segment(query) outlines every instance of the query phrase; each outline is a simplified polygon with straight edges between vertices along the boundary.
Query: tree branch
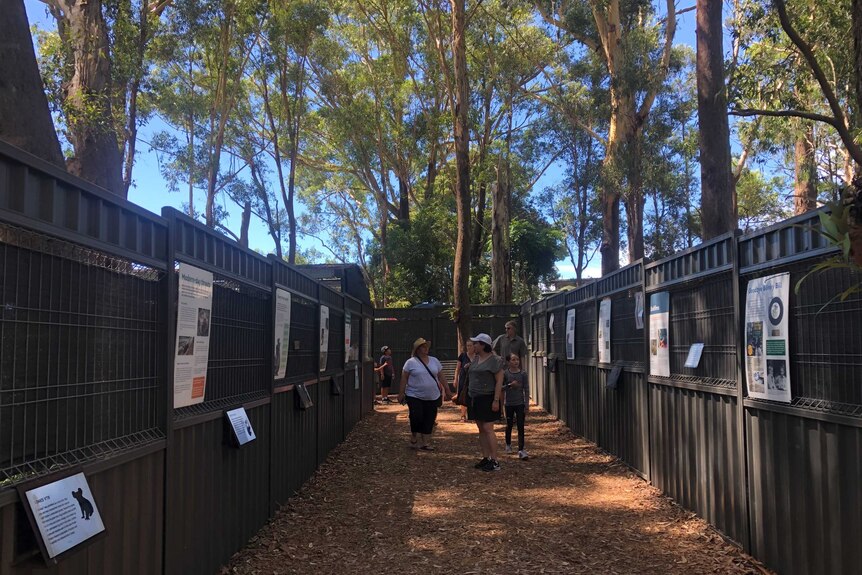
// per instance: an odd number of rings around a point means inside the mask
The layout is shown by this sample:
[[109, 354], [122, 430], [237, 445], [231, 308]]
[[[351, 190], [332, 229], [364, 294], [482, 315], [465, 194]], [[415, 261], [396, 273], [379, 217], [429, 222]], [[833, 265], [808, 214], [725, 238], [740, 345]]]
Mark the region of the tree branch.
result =
[[729, 115], [740, 117], [767, 116], [770, 117], [796, 117], [828, 124], [839, 130], [840, 121], [836, 118], [819, 114], [798, 110], [782, 110], [778, 111], [757, 109], [735, 109], [728, 111]]

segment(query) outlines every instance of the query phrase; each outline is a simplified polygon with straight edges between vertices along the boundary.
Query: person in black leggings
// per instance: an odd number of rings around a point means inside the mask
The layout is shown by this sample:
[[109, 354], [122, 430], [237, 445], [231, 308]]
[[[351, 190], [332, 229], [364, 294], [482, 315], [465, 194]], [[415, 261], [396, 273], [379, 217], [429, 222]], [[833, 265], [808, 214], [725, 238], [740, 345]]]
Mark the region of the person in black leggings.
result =
[[518, 455], [520, 459], [528, 459], [529, 455], [525, 449], [525, 419], [526, 413], [529, 409], [529, 391], [527, 373], [521, 370], [520, 359], [518, 353], [511, 353], [508, 358], [508, 365], [504, 373], [505, 412], [507, 421], [505, 435], [506, 447], [504, 451], [508, 454], [513, 453], [511, 445], [512, 428], [517, 422], [518, 440]]

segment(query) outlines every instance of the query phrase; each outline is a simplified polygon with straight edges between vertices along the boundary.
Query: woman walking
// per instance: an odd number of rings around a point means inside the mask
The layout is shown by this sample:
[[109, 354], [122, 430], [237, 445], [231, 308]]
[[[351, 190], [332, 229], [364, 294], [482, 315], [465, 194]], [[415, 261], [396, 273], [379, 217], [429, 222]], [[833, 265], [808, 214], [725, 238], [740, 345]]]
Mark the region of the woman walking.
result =
[[479, 443], [483, 458], [474, 467], [488, 472], [500, 470], [500, 466], [497, 460], [497, 444], [494, 428], [494, 422], [500, 419], [504, 360], [492, 352], [492, 341], [489, 335], [482, 333], [470, 339], [474, 349], [473, 361], [467, 371], [469, 400], [468, 411], [468, 418], [476, 422], [479, 433]]
[[505, 434], [506, 454], [513, 453], [511, 443], [513, 426], [517, 423], [518, 443], [518, 455], [520, 459], [528, 459], [529, 455], [525, 449], [525, 415], [529, 408], [529, 393], [527, 373], [521, 370], [520, 358], [517, 353], [510, 353], [508, 360], [508, 366], [504, 373], [505, 411], [507, 420]]
[[411, 447], [432, 452], [431, 438], [438, 410], [443, 398], [449, 397], [448, 387], [440, 362], [434, 357], [429, 355], [430, 342], [419, 337], [413, 344], [413, 355], [405, 363], [402, 369], [401, 383], [398, 398], [400, 403], [407, 402], [411, 432]]

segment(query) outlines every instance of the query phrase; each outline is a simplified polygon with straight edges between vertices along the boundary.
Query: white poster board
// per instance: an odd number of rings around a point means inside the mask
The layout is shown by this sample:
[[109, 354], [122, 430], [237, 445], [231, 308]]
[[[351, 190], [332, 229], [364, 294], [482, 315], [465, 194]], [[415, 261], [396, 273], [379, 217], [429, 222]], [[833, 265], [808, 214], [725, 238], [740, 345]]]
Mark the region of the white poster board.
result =
[[689, 368], [697, 368], [699, 364], [702, 354], [704, 347], [704, 343], [695, 343], [691, 345], [687, 358], [685, 362], [684, 367]]
[[244, 408], [242, 407], [225, 412], [232, 429], [234, 437], [238, 445], [241, 446], [256, 439], [256, 437], [247, 414]]
[[574, 309], [567, 310], [566, 323], [566, 358], [569, 360], [575, 360], [575, 336], [576, 314], [576, 310]]
[[611, 363], [611, 351], [610, 347], [611, 335], [610, 331], [611, 311], [611, 298], [605, 298], [600, 302], [598, 329], [598, 361], [601, 363]]
[[746, 293], [745, 324], [745, 361], [746, 379], [749, 397], [790, 403], [792, 398], [789, 366], [789, 292], [790, 276], [788, 272], [749, 281]]
[[274, 375], [275, 379], [283, 379], [286, 374], [286, 368], [290, 343], [291, 304], [292, 304], [291, 294], [285, 290], [278, 288], [276, 290], [276, 303], [274, 333]]
[[669, 291], [651, 294], [650, 303], [649, 327], [650, 333], [649, 343], [650, 349], [650, 374], [665, 377], [670, 377], [669, 352]]
[[549, 330], [552, 335], [556, 334], [555, 333], [554, 322], [555, 324], [555, 313], [552, 312], [549, 316], [548, 325]]
[[77, 474], [25, 491], [23, 495], [41, 539], [48, 559], [52, 559], [104, 531], [105, 527], [84, 473]]
[[180, 262], [179, 267], [178, 296], [174, 373], [174, 409], [203, 402], [205, 395], [212, 308], [213, 273]]
[[329, 331], [329, 307], [321, 305], [320, 310], [320, 335], [319, 348], [320, 352], [319, 363], [319, 371], [326, 371], [327, 366]]
[[354, 352], [351, 345], [351, 314], [349, 311], [345, 311], [344, 326], [344, 362], [346, 364], [354, 360]]

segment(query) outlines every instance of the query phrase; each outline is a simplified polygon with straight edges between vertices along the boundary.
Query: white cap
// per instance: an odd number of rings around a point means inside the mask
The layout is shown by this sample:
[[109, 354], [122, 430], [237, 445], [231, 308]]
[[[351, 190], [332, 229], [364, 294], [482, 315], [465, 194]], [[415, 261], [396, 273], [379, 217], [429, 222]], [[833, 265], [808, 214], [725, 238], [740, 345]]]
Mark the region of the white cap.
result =
[[481, 333], [469, 339], [469, 341], [474, 342], [482, 342], [490, 346], [493, 345], [491, 339], [489, 335], [484, 333]]

